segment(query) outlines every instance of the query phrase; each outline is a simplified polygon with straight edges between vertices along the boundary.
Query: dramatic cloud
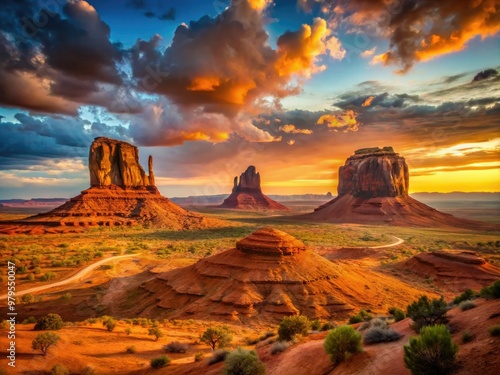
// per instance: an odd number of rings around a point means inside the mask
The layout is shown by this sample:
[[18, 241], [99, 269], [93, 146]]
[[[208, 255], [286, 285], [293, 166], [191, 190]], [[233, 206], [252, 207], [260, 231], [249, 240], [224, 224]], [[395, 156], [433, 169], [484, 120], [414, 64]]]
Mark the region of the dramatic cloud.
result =
[[339, 58], [342, 51], [339, 42], [332, 37], [324, 19], [316, 18], [312, 25], [304, 25], [297, 31], [288, 31], [277, 39], [277, 49], [270, 48], [268, 35], [265, 29], [265, 8], [272, 2], [261, 0], [235, 0], [225, 11], [215, 18], [205, 16], [198, 20], [179, 26], [169, 47], [163, 52], [159, 50], [160, 36], [156, 35], [148, 41], [139, 40], [131, 50], [133, 75], [138, 81], [137, 89], [169, 98], [171, 111], [176, 119], [160, 120], [161, 126], [156, 122], [150, 126], [161, 132], [154, 136], [141, 136], [142, 132], [150, 134], [149, 122], [135, 124], [132, 130], [133, 136], [145, 145], [177, 144], [183, 140], [202, 139], [217, 143], [235, 133], [253, 141], [272, 141], [277, 139], [265, 131], [255, 127], [251, 120], [261, 113], [279, 106], [280, 99], [300, 93], [300, 81], [326, 69], [320, 60], [320, 56], [330, 54]]
[[487, 69], [485, 70], [480, 72], [475, 75], [473, 79], [473, 82], [481, 81], [492, 77], [496, 77], [498, 75], [498, 71], [494, 69]]
[[431, 0], [342, 0], [338, 1], [328, 0], [299, 0], [299, 4], [306, 10], [311, 10], [314, 6], [319, 4], [322, 11], [331, 17], [330, 25], [343, 25], [349, 32], [374, 32], [383, 37], [387, 37], [390, 41], [389, 50], [372, 58], [374, 63], [393, 64], [400, 66], [399, 73], [406, 73], [416, 62], [429, 60], [442, 55], [463, 50], [469, 41], [477, 37], [485, 38], [497, 34], [500, 30], [500, 6], [497, 0], [481, 0], [471, 1], [443, 0], [439, 1]]
[[317, 121], [317, 125], [327, 125], [328, 128], [333, 128], [336, 132], [338, 128], [340, 130], [345, 132], [350, 131], [357, 131], [359, 128], [359, 124], [356, 118], [356, 113], [352, 110], [348, 110], [343, 113], [339, 114], [326, 114], [321, 116]]
[[375, 98], [374, 96], [368, 96], [370, 97], [366, 98], [364, 102], [362, 103], [362, 107], [366, 107], [370, 106]]
[[0, 105], [29, 109], [39, 112], [75, 114], [80, 104], [97, 104], [107, 106], [112, 110], [113, 99], [110, 86], [123, 85], [122, 73], [118, 70], [117, 65], [123, 58], [121, 46], [110, 42], [110, 28], [101, 19], [93, 7], [85, 1], [66, 1], [58, 8], [58, 2], [49, 7], [40, 9], [35, 1], [27, 0], [22, 2], [7, 1], [0, 13]]
[[282, 126], [278, 129], [286, 133], [293, 134], [312, 134], [313, 132], [312, 130], [308, 129], [298, 129], [292, 124], [287, 124]]

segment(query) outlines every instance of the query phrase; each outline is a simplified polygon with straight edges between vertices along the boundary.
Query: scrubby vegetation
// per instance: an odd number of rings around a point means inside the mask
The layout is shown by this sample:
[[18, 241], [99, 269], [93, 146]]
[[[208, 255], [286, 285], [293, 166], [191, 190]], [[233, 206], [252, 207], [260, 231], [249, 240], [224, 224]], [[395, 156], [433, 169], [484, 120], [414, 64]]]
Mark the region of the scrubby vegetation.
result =
[[450, 333], [445, 326], [441, 325], [430, 326], [422, 328], [419, 337], [411, 337], [409, 344], [404, 346], [404, 361], [407, 368], [409, 368], [413, 375], [444, 375], [450, 373], [453, 369], [455, 365], [456, 355], [458, 351], [458, 345], [452, 341]]
[[308, 318], [304, 316], [289, 316], [283, 318], [278, 328], [278, 334], [279, 340], [284, 341], [291, 341], [295, 336], [300, 335], [307, 335], [310, 328], [310, 322]]
[[197, 352], [194, 356], [195, 363], [196, 362], [198, 362], [204, 359], [205, 356], [204, 355], [202, 352]]
[[422, 296], [419, 300], [414, 302], [407, 307], [407, 314], [415, 323], [411, 326], [418, 332], [423, 327], [446, 322], [447, 306], [443, 296], [439, 299], [434, 299], [430, 300], [427, 296]]
[[157, 340], [165, 335], [164, 334], [162, 330], [159, 327], [155, 326], [157, 327], [153, 327], [148, 330], [148, 334], [155, 337], [155, 341], [159, 341]]
[[489, 333], [493, 336], [500, 336], [500, 324], [498, 324], [493, 326], [488, 329]]
[[471, 300], [477, 294], [471, 289], [466, 289], [463, 293], [458, 296], [454, 298], [453, 303], [457, 305], [464, 301]]
[[464, 344], [469, 342], [472, 341], [474, 336], [468, 331], [463, 331], [461, 335], [461, 340]]
[[364, 310], [360, 310], [359, 313], [353, 316], [349, 319], [349, 324], [354, 324], [363, 322], [372, 319], [372, 317], [369, 313]]
[[157, 369], [165, 367], [169, 365], [171, 360], [170, 359], [168, 356], [164, 355], [160, 356], [151, 360], [150, 364], [152, 368]]
[[200, 337], [200, 341], [209, 345], [214, 351], [216, 347], [221, 348], [227, 347], [231, 343], [232, 339], [232, 333], [226, 325], [221, 327], [211, 327], [206, 330]]
[[225, 359], [229, 353], [229, 351], [222, 349], [220, 349], [213, 352], [212, 355], [209, 360], [209, 365], [224, 361]]
[[388, 309], [388, 313], [393, 316], [393, 317], [396, 323], [406, 318], [406, 316], [405, 312], [401, 309], [395, 307], [391, 307]]
[[462, 311], [464, 311], [472, 309], [476, 307], [476, 305], [473, 301], [467, 300], [466, 300], [459, 303], [459, 306]]
[[224, 375], [265, 375], [266, 372], [264, 364], [259, 360], [257, 355], [255, 351], [251, 351], [240, 348], [229, 353], [225, 359], [225, 364], [224, 369], [222, 373]]
[[482, 289], [480, 292], [481, 297], [488, 299], [496, 299], [500, 298], [500, 280], [496, 280], [493, 284]]
[[277, 342], [273, 343], [270, 349], [270, 351], [272, 355], [277, 354], [282, 352], [288, 348], [288, 343], [285, 341], [275, 341]]
[[54, 346], [59, 342], [60, 338], [57, 334], [50, 332], [46, 332], [36, 336], [36, 337], [32, 342], [32, 349], [35, 350], [39, 350], [41, 351], [43, 356], [46, 356], [50, 347]]
[[369, 323], [367, 328], [364, 334], [363, 342], [366, 344], [372, 344], [385, 342], [389, 342], [399, 340], [402, 336], [397, 332], [388, 326], [386, 322], [380, 319], [372, 319]]
[[357, 332], [350, 326], [340, 326], [330, 331], [326, 337], [323, 345], [326, 352], [330, 357], [331, 360], [335, 365], [343, 361], [350, 356], [354, 354], [362, 351], [361, 334]]
[[70, 372], [66, 367], [61, 364], [57, 364], [53, 366], [50, 372], [50, 375], [69, 375], [70, 373]]
[[173, 341], [163, 347], [166, 352], [173, 353], [184, 353], [187, 351], [188, 347], [186, 344], [181, 343], [177, 341]]
[[64, 323], [61, 317], [57, 314], [52, 313], [42, 318], [35, 324], [34, 329], [35, 330], [59, 330], [63, 327]]

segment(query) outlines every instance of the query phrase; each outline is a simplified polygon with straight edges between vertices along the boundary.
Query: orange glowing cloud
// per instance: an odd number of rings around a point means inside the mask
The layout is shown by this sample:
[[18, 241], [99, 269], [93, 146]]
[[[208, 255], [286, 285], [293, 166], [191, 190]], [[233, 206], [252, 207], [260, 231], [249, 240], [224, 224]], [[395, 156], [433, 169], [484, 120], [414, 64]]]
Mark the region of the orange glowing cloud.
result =
[[288, 124], [281, 126], [279, 129], [284, 132], [286, 133], [293, 134], [304, 134], [309, 135], [313, 133], [313, 131], [309, 129], [298, 129], [292, 124]]
[[368, 97], [362, 104], [362, 107], [366, 107], [370, 106], [373, 101], [375, 97], [373, 96]]
[[322, 115], [317, 121], [317, 125], [324, 125], [326, 124], [328, 128], [333, 128], [336, 132], [338, 128], [345, 132], [350, 131], [357, 131], [359, 128], [359, 124], [356, 118], [356, 113], [352, 110], [348, 110], [341, 114], [330, 114]]

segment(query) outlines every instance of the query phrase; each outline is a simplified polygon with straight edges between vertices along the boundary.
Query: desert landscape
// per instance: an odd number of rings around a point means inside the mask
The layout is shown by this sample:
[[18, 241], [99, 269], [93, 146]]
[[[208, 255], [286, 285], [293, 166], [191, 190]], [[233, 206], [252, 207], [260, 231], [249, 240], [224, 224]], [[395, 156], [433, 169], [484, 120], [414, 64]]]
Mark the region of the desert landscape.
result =
[[497, 375], [500, 355], [500, 154], [500, 77], [498, 63], [499, 4], [495, 1], [459, 2], [452, 1], [232, 0], [222, 2], [59, 0], [50, 3], [8, 0], [0, 11], [0, 339], [0, 374], [47, 375], [169, 374], [176, 375]]

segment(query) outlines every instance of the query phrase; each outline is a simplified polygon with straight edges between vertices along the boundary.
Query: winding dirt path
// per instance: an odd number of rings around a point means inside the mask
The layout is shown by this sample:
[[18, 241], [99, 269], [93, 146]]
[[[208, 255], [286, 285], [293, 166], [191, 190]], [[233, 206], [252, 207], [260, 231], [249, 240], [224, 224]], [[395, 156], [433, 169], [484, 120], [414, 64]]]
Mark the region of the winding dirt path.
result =
[[[131, 254], [125, 255], [112, 257], [103, 259], [92, 264], [84, 268], [79, 271], [74, 275], [66, 279], [53, 283], [47, 285], [43, 285], [35, 287], [21, 291], [16, 291], [16, 297], [19, 297], [25, 294], [30, 293], [34, 293], [42, 291], [48, 289], [61, 286], [78, 281], [80, 279], [103, 264], [113, 261], [136, 256], [140, 254]], [[0, 296], [0, 300], [4, 300], [8, 297], [8, 293]]]
[[387, 245], [373, 246], [367, 248], [374, 249], [387, 248], [397, 246], [405, 242], [404, 241], [404, 240], [398, 237], [392, 235], [388, 235], [391, 237], [395, 239], [397, 241], [395, 242]]

